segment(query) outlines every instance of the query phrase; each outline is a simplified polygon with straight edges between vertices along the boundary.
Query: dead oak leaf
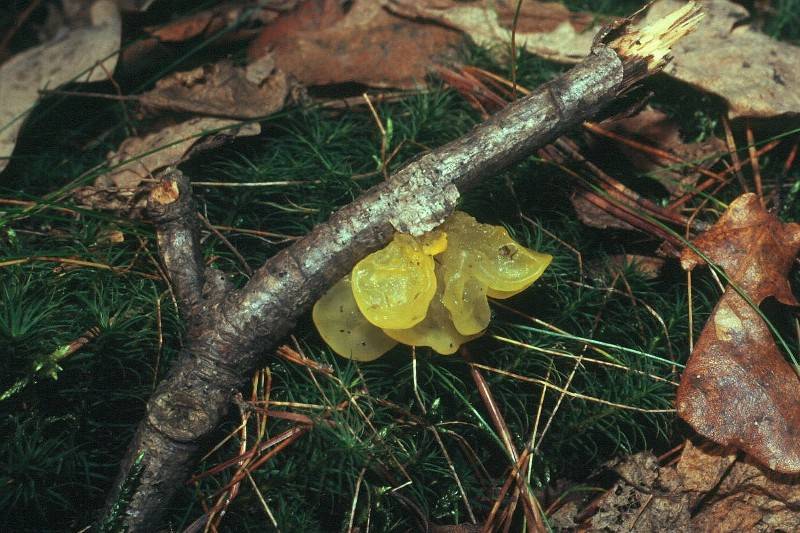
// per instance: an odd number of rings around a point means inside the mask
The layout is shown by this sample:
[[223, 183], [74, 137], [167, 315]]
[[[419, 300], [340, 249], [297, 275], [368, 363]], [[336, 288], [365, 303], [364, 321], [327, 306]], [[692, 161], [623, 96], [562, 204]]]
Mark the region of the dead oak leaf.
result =
[[602, 229], [618, 229], [632, 231], [637, 229], [626, 222], [612, 212], [606, 211], [615, 207], [613, 203], [592, 192], [581, 189], [576, 189], [570, 197], [570, 200], [580, 221], [587, 226]]
[[684, 451], [677, 467], [686, 490], [691, 488], [686, 482], [693, 477], [697, 479], [697, 471], [704, 468], [708, 474], [708, 481], [713, 481], [715, 473], [718, 480], [709, 490], [695, 494], [694, 501], [699, 501], [702, 494], [703, 498], [700, 507], [694, 509], [691, 531], [722, 532], [720, 533], [798, 531], [800, 527], [800, 479], [795, 475], [777, 474], [756, 463], [751, 459], [732, 461], [734, 456], [724, 455], [724, 451], [708, 451], [696, 447], [693, 452]]
[[[728, 286], [702, 331], [682, 377], [676, 400], [678, 414], [699, 433], [720, 444], [735, 446], [777, 472], [800, 473], [800, 381], [794, 370], [782, 357], [767, 325], [753, 306], [732, 287]], [[798, 305], [789, 285], [788, 275], [800, 247], [800, 225], [783, 223], [764, 209], [755, 194], [745, 194], [736, 199], [715, 225], [696, 239], [693, 245], [704, 255], [724, 269], [731, 282], [756, 306], [770, 296], [787, 305]], [[682, 252], [681, 263], [687, 271], [704, 262], [700, 255], [688, 248]]]
[[209, 116], [249, 119], [266, 116], [282, 108], [289, 92], [289, 83], [284, 73], [275, 69], [274, 61], [270, 55], [266, 55], [244, 68], [235, 67], [230, 61], [223, 61], [215, 64], [199, 67], [190, 71], [178, 72], [158, 81], [154, 89], [141, 95], [138, 100], [147, 108], [171, 110]]
[[[249, 50], [250, 57], [258, 57], [270, 50], [274, 55], [277, 67], [306, 85], [323, 85], [354, 82], [376, 87], [390, 87], [409, 89], [424, 86], [426, 74], [438, 57], [451, 55], [453, 47], [462, 41], [459, 33], [448, 28], [407, 19], [391, 14], [378, 0], [354, 0], [346, 12], [342, 3], [334, 0], [309, 0], [298, 9], [277, 19], [274, 27], [267, 27], [262, 35], [254, 41]], [[283, 31], [287, 28], [299, 28], [298, 31]], [[302, 17], [313, 17], [308, 22]]]

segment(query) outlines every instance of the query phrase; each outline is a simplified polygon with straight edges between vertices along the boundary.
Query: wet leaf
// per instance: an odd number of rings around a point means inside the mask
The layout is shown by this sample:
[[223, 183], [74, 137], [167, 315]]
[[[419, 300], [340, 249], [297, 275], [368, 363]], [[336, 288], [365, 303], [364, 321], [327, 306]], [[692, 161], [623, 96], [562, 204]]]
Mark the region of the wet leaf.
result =
[[93, 4], [90, 11], [91, 25], [75, 29], [42, 45], [24, 51], [0, 66], [0, 172], [6, 167], [16, 144], [17, 137], [26, 118], [39, 98], [39, 90], [54, 89], [70, 81], [90, 82], [104, 80], [114, 71], [117, 60], [117, 52], [120, 46], [121, 22], [116, 5], [109, 0], [99, 0]]
[[[768, 327], [756, 309], [729, 284], [701, 333], [683, 375], [676, 399], [678, 414], [699, 433], [720, 444], [736, 446], [776, 471], [791, 473], [800, 472], [800, 382], [794, 370], [783, 358]], [[755, 194], [745, 194], [736, 199], [713, 227], [694, 240], [694, 246], [713, 262], [722, 267], [733, 284], [757, 306], [770, 296], [787, 305], [798, 305], [791, 291], [788, 275], [800, 247], [800, 225], [783, 223], [764, 209]], [[688, 271], [705, 261], [688, 247], [681, 255], [682, 266]]]
[[[664, 69], [665, 73], [705, 91], [719, 95], [729, 103], [731, 116], [768, 117], [789, 113], [800, 114], [800, 47], [777, 41], [753, 29], [747, 22], [749, 14], [742, 5], [726, 0], [710, 0], [703, 3], [705, 18], [695, 31], [673, 47], [674, 60]], [[683, 4], [677, 0], [660, 0], [647, 12], [646, 23], [655, 20]]]
[[346, 12], [343, 3], [335, 0], [310, 0], [296, 10], [281, 17], [265, 30], [252, 44], [249, 51], [251, 57], [259, 57], [269, 50], [274, 54], [277, 67], [307, 85], [322, 85], [355, 82], [377, 87], [414, 88], [423, 86], [428, 71], [439, 57], [450, 55], [452, 47], [460, 42], [461, 38], [458, 32], [440, 26], [422, 23], [397, 16], [384, 9], [381, 2], [370, 0], [354, 0]]

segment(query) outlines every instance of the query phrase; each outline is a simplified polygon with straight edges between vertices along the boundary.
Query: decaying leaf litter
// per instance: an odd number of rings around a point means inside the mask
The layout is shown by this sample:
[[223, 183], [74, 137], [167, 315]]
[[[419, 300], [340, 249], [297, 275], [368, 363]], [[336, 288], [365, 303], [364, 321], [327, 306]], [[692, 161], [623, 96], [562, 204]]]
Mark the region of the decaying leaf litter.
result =
[[[114, 210], [120, 213], [140, 212], [150, 188], [157, 182], [158, 170], [184, 161], [202, 152], [196, 148], [214, 148], [236, 135], [258, 134], [258, 123], [252, 120], [280, 110], [284, 105], [309, 105], [308, 97], [298, 89], [303, 86], [348, 82], [356, 82], [371, 86], [403, 89], [418, 88], [428, 81], [426, 66], [441, 62], [451, 68], [464, 68], [452, 63], [453, 45], [462, 43], [464, 38], [459, 30], [480, 44], [487, 45], [491, 39], [509, 39], [515, 6], [510, 2], [499, 2], [497, 11], [487, 12], [487, 6], [477, 1], [465, 7], [465, 16], [452, 6], [438, 5], [428, 9], [424, 3], [388, 2], [386, 10], [371, 5], [359, 10], [339, 11], [337, 2], [304, 2], [294, 11], [290, 2], [279, 2], [265, 9], [271, 15], [250, 18], [268, 22], [262, 38], [251, 41], [250, 54], [261, 59], [246, 68], [233, 65], [225, 59], [190, 70], [181, 70], [157, 83], [150, 91], [131, 95], [140, 107], [135, 111], [145, 117], [144, 128], [120, 145], [107, 159], [112, 171], [101, 174], [93, 185], [79, 190], [75, 198], [88, 207]], [[676, 206], [676, 216], [666, 221], [679, 236], [660, 252], [675, 256], [686, 236], [696, 236], [699, 243], [715, 229], [703, 234], [706, 225], [693, 223], [714, 220], [701, 213], [677, 209], [692, 202], [698, 189], [708, 182], [711, 190], [741, 179], [743, 172], [768, 184], [754, 183], [752, 187], [767, 192], [760, 197], [746, 196], [730, 204], [730, 209], [745, 202], [756, 213], [761, 201], [775, 204], [784, 192], [769, 186], [769, 177], [759, 175], [759, 151], [770, 147], [770, 142], [753, 148], [746, 155], [726, 156], [720, 147], [723, 141], [715, 137], [697, 141], [683, 140], [673, 123], [650, 131], [647, 127], [625, 125], [624, 120], [641, 120], [643, 124], [669, 121], [668, 117], [652, 116], [652, 110], [646, 110], [630, 118], [589, 125], [586, 130], [591, 138], [585, 149], [591, 154], [593, 142], [612, 147], [630, 159], [631, 167], [641, 170], [649, 165], [661, 176], [660, 183], [670, 193], [666, 198]], [[734, 444], [781, 471], [794, 472], [791, 446], [796, 406], [785, 403], [797, 389], [796, 375], [769, 338], [764, 317], [754, 309], [765, 294], [787, 304], [794, 304], [793, 296], [783, 288], [780, 295], [760, 292], [751, 295], [723, 261], [708, 251], [708, 256], [721, 265], [731, 282], [709, 322], [723, 325], [700, 335], [689, 363], [690, 369], [700, 366], [710, 352], [720, 355], [730, 371], [729, 358], [751, 357], [768, 353], [773, 368], [780, 368], [784, 378], [768, 386], [750, 366], [742, 379], [752, 378], [777, 407], [767, 420], [784, 430], [768, 431], [763, 439], [752, 439], [753, 430], [764, 410], [755, 408], [755, 420], [747, 410], [739, 412], [745, 417], [723, 436], [714, 420], [699, 422], [679, 404], [677, 409], [700, 433], [725, 444]], [[797, 115], [796, 95], [781, 82], [791, 75], [781, 61], [796, 54], [796, 48], [774, 41], [744, 26], [731, 22], [731, 16], [741, 20], [742, 14], [738, 7], [726, 11], [727, 2], [710, 2], [706, 17], [714, 20], [715, 33], [706, 35], [705, 39], [728, 39], [731, 43], [717, 47], [733, 50], [740, 49], [739, 42], [756, 43], [780, 59], [772, 63], [772, 75], [767, 80], [762, 70], [754, 71], [751, 84], [741, 70], [723, 68], [719, 76], [697, 78], [692, 66], [697, 51], [705, 46], [702, 29], [695, 34], [694, 45], [676, 48], [674, 62], [668, 72], [677, 78], [719, 95], [729, 103], [730, 118], [786, 116]], [[588, 162], [572, 150], [578, 147], [563, 140], [557, 152], [543, 153], [543, 158], [561, 166], [572, 166], [579, 183], [591, 174], [588, 190], [595, 200], [593, 206], [609, 218], [608, 226], [627, 230], [635, 228], [641, 235], [663, 239], [664, 222], [657, 219], [660, 212], [641, 195], [622, 185], [625, 177], [606, 173], [589, 157]], [[573, 62], [586, 54], [595, 31], [587, 31], [594, 19], [584, 14], [572, 14], [559, 7], [544, 3], [524, 2], [518, 22], [517, 44], [550, 59]], [[413, 42], [399, 43], [396, 50], [389, 49], [384, 56], [368, 53], [375, 43], [388, 38], [384, 32], [392, 28], [393, 43], [399, 35], [422, 35], [407, 30], [420, 23], [419, 18], [443, 24], [434, 28], [442, 35], [416, 48]], [[758, 274], [772, 284], [785, 277], [794, 257], [791, 248], [778, 244], [779, 253], [763, 253], [771, 262], [780, 259], [779, 275], [767, 268], [769, 261], [756, 261]], [[364, 35], [349, 51], [343, 52], [340, 62], [324, 62], [326, 50], [351, 34]], [[726, 375], [703, 372], [705, 384], [692, 383], [693, 390], [702, 389], [705, 399], [722, 393], [714, 380], [726, 380]], [[70, 67], [64, 67], [66, 78], [43, 78], [37, 89], [53, 90], [65, 80], [82, 80]], [[420, 53], [418, 62], [407, 61], [410, 71], [385, 68], [410, 49]], [[216, 19], [209, 15], [196, 17], [196, 27], [185, 35], [201, 35]], [[485, 80], [491, 93], [505, 87], [504, 97], [509, 94], [508, 72], [492, 78], [496, 86]], [[298, 58], [296, 50], [286, 44], [298, 31], [310, 44]], [[382, 120], [368, 96], [360, 107], [373, 111], [385, 142], [389, 125]], [[733, 342], [733, 332], [752, 340], [753, 352], [724, 344]], [[48, 61], [49, 47], [29, 52], [34, 61]], [[731, 401], [727, 396], [723, 402], [715, 401], [722, 420]], [[116, 52], [118, 44], [110, 52], [81, 67], [89, 69]], [[763, 222], [764, 213], [751, 215], [758, 218], [760, 228], [779, 224], [778, 220]], [[726, 234], [725, 247], [736, 250], [743, 245]], [[184, 37], [167, 36], [155, 30], [148, 33], [167, 42]], [[307, 11], [323, 19], [310, 23], [301, 19]], [[792, 148], [785, 159], [786, 174], [792, 171]], [[115, 69], [105, 62], [103, 77], [110, 77]], [[509, 525], [514, 513], [512, 504], [505, 508]], [[105, 3], [96, 2], [92, 11], [110, 8]], [[237, 106], [244, 98], [254, 98], [252, 105]], [[27, 107], [15, 115], [20, 123], [28, 111]], [[582, 219], [590, 223], [600, 217], [595, 213]], [[476, 96], [462, 87], [459, 91], [472, 98]], [[744, 320], [751, 327], [733, 328]], [[16, 138], [16, 131], [8, 141], [12, 149]], [[320, 60], [303, 61], [319, 53]], [[679, 391], [690, 388], [685, 379]], [[727, 65], [731, 62], [723, 57], [718, 64]], [[203, 141], [203, 132], [215, 132]], [[648, 17], [665, 2], [658, 2]], [[511, 96], [519, 89], [511, 84]], [[398, 14], [415, 17], [396, 19]], [[729, 301], [737, 302], [733, 312]], [[675, 356], [687, 349], [681, 346]], [[0, 68], [15, 64], [11, 60]], [[235, 90], [240, 82], [243, 92]], [[323, 72], [330, 63], [331, 72]], [[4, 85], [0, 77], [0, 95]], [[617, 270], [612, 279], [620, 278]], [[545, 21], [538, 25], [529, 21]], [[263, 54], [265, 44], [270, 48]]]

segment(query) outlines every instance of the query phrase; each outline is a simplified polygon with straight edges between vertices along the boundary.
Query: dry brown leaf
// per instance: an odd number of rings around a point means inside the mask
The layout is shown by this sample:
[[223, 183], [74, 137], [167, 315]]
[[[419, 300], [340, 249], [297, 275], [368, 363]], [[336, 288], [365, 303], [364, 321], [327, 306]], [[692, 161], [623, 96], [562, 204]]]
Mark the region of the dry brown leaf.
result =
[[[559, 2], [542, 2], [527, 0], [522, 3], [516, 31], [515, 43], [529, 52], [554, 61], [570, 63], [578, 62], [588, 54], [599, 26], [595, 26], [593, 15], [586, 13], [573, 13]], [[517, 0], [475, 0], [466, 2], [455, 0], [387, 0], [387, 7], [392, 11], [404, 16], [431, 20], [462, 31], [480, 46], [505, 50], [511, 39], [511, 31]]]
[[[676, 399], [677, 413], [699, 433], [720, 444], [738, 447], [776, 471], [788, 473], [800, 472], [800, 379], [780, 353], [768, 327], [757, 311], [733, 287], [728, 286], [702, 331], [682, 377]], [[736, 199], [713, 226], [694, 240], [694, 246], [712, 261], [723, 268], [731, 282], [757, 306], [770, 296], [787, 305], [798, 305], [791, 291], [788, 275], [800, 247], [800, 225], [783, 223], [764, 209], [755, 194], [745, 194]], [[681, 265], [688, 271], [705, 261], [688, 247], [681, 255]]]
[[335, 0], [310, 0], [299, 9], [279, 18], [274, 24], [266, 29], [250, 48], [250, 57], [258, 57], [271, 50], [279, 69], [292, 75], [305, 85], [322, 85], [355, 82], [377, 87], [415, 88], [424, 85], [426, 74], [438, 57], [450, 54], [453, 47], [461, 41], [460, 33], [440, 26], [422, 23], [395, 16], [382, 7], [382, 3], [374, 0], [354, 0], [346, 13], [342, 9], [342, 3]]
[[229, 60], [183, 72], [178, 72], [158, 81], [154, 89], [140, 96], [139, 101], [147, 108], [164, 109], [210, 116], [246, 119], [262, 117], [270, 114], [282, 108], [289, 92], [289, 83], [284, 73], [276, 69], [271, 55], [267, 55], [244, 68], [235, 67]]
[[687, 441], [677, 465], [659, 467], [655, 457], [648, 453], [637, 454], [626, 459], [616, 468], [621, 478], [600, 500], [597, 511], [584, 531], [618, 531], [630, 532], [672, 531], [728, 533], [749, 532], [797, 531], [800, 526], [800, 483], [797, 477], [776, 474], [748, 461], [737, 461], [735, 452], [705, 443], [698, 447]]
[[204, 40], [213, 48], [221, 48], [227, 52], [230, 46], [235, 43], [249, 42], [258, 31], [255, 26], [260, 27], [273, 21], [283, 12], [292, 9], [299, 0], [259, 0], [259, 3], [237, 1], [216, 3], [209, 8], [169, 22], [163, 25], [144, 28], [148, 36], [127, 44], [121, 52], [120, 64], [125, 75], [135, 77], [137, 73], [152, 67], [152, 65], [170, 63], [178, 59], [178, 48], [170, 45], [184, 43], [191, 39]]
[[634, 532], [647, 533], [655, 531], [668, 531], [677, 533], [690, 531], [690, 501], [688, 495], [677, 493], [664, 493], [663, 486], [668, 484], [668, 480], [663, 479], [664, 470], [659, 468], [656, 458], [648, 452], [643, 452], [627, 458], [615, 467], [621, 478], [601, 499], [586, 531], [597, 531], [627, 533]]
[[605, 270], [616, 274], [630, 268], [634, 270], [646, 279], [656, 279], [660, 276], [666, 260], [662, 258], [650, 256], [631, 254], [622, 254], [618, 255], [609, 255]]
[[110, 166], [121, 165], [112, 171], [97, 178], [93, 186], [84, 187], [75, 191], [74, 196], [78, 202], [87, 207], [127, 212], [137, 217], [145, 206], [148, 188], [141, 186], [143, 179], [151, 178], [155, 172], [167, 166], [178, 164], [183, 160], [193, 147], [209, 136], [217, 137], [221, 141], [236, 136], [246, 136], [257, 135], [260, 131], [260, 126], [256, 123], [242, 124], [234, 120], [211, 118], [195, 118], [184, 122], [166, 127], [156, 132], [139, 137], [128, 138], [122, 143], [117, 151], [110, 154], [107, 161]]
[[108, 0], [99, 0], [91, 6], [91, 26], [74, 29], [66, 35], [20, 53], [0, 66], [0, 172], [7, 166], [23, 122], [38, 99], [40, 90], [52, 89], [71, 81], [89, 82], [107, 79], [114, 70], [120, 45], [121, 21], [116, 5]]
[[161, 26], [144, 28], [150, 35], [162, 42], [169, 42], [174, 43], [183, 42], [193, 38], [208, 38], [232, 24], [243, 15], [247, 6], [241, 3], [230, 3], [226, 2], [173, 21]]
[[[678, 42], [673, 48], [674, 59], [664, 70], [668, 75], [720, 96], [728, 102], [731, 116], [768, 117], [784, 114], [800, 114], [800, 48], [771, 38], [753, 29], [746, 22], [750, 15], [744, 7], [728, 0], [708, 0], [702, 3], [706, 16], [695, 32]], [[677, 0], [660, 0], [653, 5], [646, 15], [646, 22], [655, 21], [684, 3]]]
[[[648, 106], [632, 117], [610, 119], [602, 123], [604, 128], [629, 138], [669, 152], [686, 162], [696, 164], [706, 170], [718, 162], [720, 157], [726, 150], [725, 142], [714, 136], [700, 142], [687, 143], [683, 141], [678, 124], [664, 112]], [[679, 170], [673, 161], [664, 160], [653, 155], [618, 142], [615, 147], [627, 158], [636, 169], [642, 172], [649, 172], [651, 176], [664, 186], [673, 198], [679, 197], [696, 184], [700, 174], [691, 165]]]
[[345, 15], [341, 2], [330, 0], [304, 0], [271, 23], [260, 32], [258, 36], [251, 44], [249, 48], [249, 54], [251, 58], [257, 58], [268, 51], [271, 44], [287, 39], [302, 32], [317, 32], [332, 26], [341, 20]]
[[[767, 470], [763, 467], [750, 461], [736, 461], [729, 470], [722, 469], [726, 463], [716, 464], [717, 458], [712, 456], [710, 463], [717, 466], [721, 481], [713, 489], [702, 494], [712, 493], [692, 519], [693, 531], [732, 533], [751, 531], [759, 532], [792, 531], [800, 531], [800, 480], [797, 476], [781, 475]], [[696, 469], [696, 463], [683, 471]], [[682, 455], [681, 464], [686, 459]]]
[[296, 7], [298, 0], [260, 0], [256, 4], [252, 2], [244, 2], [235, 0], [230, 2], [219, 2], [209, 8], [175, 20], [164, 25], [145, 28], [146, 32], [160, 41], [174, 43], [183, 42], [195, 38], [210, 38], [212, 35], [236, 24], [241, 24], [245, 21], [265, 24], [273, 21], [281, 12], [290, 11]]
[[616, 216], [615, 216], [594, 203], [599, 201], [611, 205], [610, 203], [592, 192], [581, 189], [576, 189], [571, 196], [570, 200], [580, 221], [587, 226], [602, 229], [618, 229], [631, 231], [636, 230], [633, 226]]

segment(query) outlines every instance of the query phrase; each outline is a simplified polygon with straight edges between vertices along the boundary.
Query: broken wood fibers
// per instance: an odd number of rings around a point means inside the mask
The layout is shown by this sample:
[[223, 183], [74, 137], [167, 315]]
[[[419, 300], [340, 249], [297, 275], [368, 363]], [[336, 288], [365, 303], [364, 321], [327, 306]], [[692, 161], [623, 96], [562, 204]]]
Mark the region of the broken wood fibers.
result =
[[106, 518], [114, 516], [121, 490], [135, 463], [137, 474], [120, 519], [129, 532], [156, 530], [168, 503], [178, 487], [185, 482], [202, 443], [227, 414], [234, 395], [267, 350], [274, 349], [303, 313], [361, 258], [386, 244], [396, 231], [419, 235], [439, 225], [455, 207], [460, 191], [518, 161], [590, 117], [642, 79], [662, 69], [669, 59], [670, 46], [697, 25], [702, 15], [696, 5], [690, 3], [666, 18], [639, 31], [629, 30], [626, 24], [614, 29], [611, 43], [598, 42], [589, 56], [569, 71], [498, 113], [462, 137], [416, 159], [333, 215], [327, 223], [317, 226], [308, 235], [269, 259], [240, 291], [219, 287], [203, 292], [203, 284], [213, 279], [204, 275], [196, 237], [186, 237], [197, 231], [187, 177], [176, 171], [165, 174], [166, 190], [179, 193], [150, 198], [162, 258], [184, 309], [188, 308], [186, 344], [168, 377], [161, 382], [148, 403], [146, 413], [121, 464], [121, 472], [108, 501]]

